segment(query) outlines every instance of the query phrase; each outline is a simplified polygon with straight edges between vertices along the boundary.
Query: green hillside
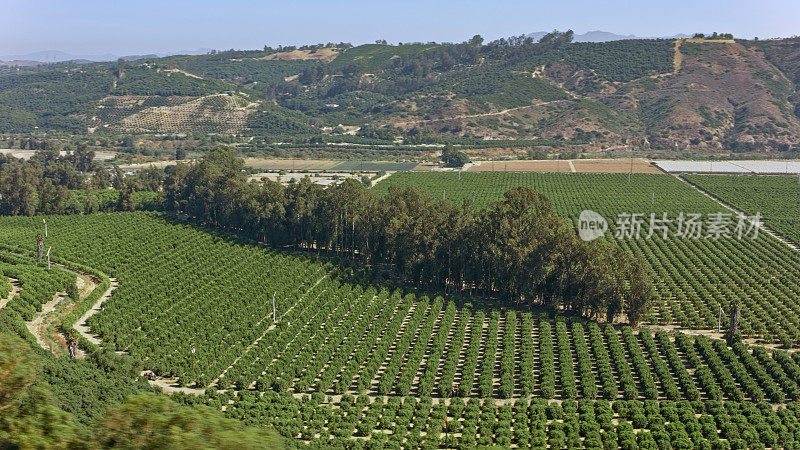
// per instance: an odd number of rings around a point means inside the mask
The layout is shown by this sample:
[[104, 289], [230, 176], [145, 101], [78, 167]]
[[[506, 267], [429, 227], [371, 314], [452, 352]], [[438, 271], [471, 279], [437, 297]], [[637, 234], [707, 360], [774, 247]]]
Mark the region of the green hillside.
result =
[[[800, 110], [796, 88], [799, 56], [793, 39], [765, 42], [638, 39], [596, 43], [570, 43], [564, 32], [537, 44], [520, 36], [489, 42], [386, 44], [334, 44], [273, 49], [217, 52], [193, 56], [184, 55], [115, 63], [65, 63], [0, 71], [0, 133], [27, 133], [40, 130], [81, 134], [86, 132], [115, 133], [183, 132], [248, 134], [279, 142], [287, 134], [306, 143], [348, 141], [339, 125], [362, 128], [357, 137], [374, 139], [376, 143], [391, 145], [398, 135], [408, 144], [474, 141], [533, 141], [545, 139], [566, 144], [582, 143], [592, 150], [629, 146], [644, 150], [687, 151], [783, 152], [800, 149]], [[204, 97], [222, 93], [242, 93], [251, 105], [238, 113], [180, 106]], [[152, 115], [154, 106], [169, 125], [156, 127], [140, 126], [139, 114]], [[686, 95], [697, 85], [705, 89]], [[232, 119], [236, 126], [223, 126]]]

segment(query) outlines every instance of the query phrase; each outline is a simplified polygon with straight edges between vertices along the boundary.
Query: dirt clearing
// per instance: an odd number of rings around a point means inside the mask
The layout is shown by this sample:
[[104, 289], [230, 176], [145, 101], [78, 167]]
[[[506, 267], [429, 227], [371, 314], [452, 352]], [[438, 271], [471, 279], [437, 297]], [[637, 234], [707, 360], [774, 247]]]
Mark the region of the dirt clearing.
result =
[[273, 53], [258, 59], [261, 60], [319, 60], [329, 62], [336, 58], [339, 54], [339, 50], [335, 48], [322, 48], [315, 51], [309, 50], [296, 50], [284, 52]]
[[528, 172], [570, 172], [572, 171], [568, 160], [510, 160], [506, 161], [501, 160], [497, 161], [485, 161], [466, 169], [471, 172], [497, 171]]

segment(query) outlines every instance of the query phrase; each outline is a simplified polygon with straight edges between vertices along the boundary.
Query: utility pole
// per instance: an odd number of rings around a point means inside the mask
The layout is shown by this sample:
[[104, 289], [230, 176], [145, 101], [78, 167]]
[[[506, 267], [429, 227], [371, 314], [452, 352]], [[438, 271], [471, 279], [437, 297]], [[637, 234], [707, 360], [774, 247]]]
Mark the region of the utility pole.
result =
[[273, 295], [272, 301], [273, 307], [273, 319], [274, 323], [277, 323], [276, 312], [275, 300], [276, 290]]
[[41, 261], [43, 259], [44, 253], [43, 246], [44, 244], [42, 235], [38, 232], [36, 238], [36, 243], [37, 261]]
[[191, 345], [191, 354], [192, 372], [192, 376], [195, 376], [195, 364], [194, 360], [195, 348], [193, 343], [189, 345]]

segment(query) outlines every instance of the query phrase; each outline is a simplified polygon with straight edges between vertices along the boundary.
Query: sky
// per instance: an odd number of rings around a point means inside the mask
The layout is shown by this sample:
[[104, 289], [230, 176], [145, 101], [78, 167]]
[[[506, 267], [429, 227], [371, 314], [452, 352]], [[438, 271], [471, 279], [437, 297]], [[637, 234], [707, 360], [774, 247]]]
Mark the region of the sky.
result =
[[478, 33], [488, 40], [538, 31], [573, 29], [577, 33], [596, 30], [641, 36], [667, 36], [683, 33], [720, 31], [747, 38], [785, 37], [800, 34], [800, 0], [672, 0], [668, 1], [580, 0], [567, 1], [509, 0], [474, 1], [470, 0], [338, 1], [152, 0], [0, 0], [0, 55], [15, 55], [44, 50], [58, 50], [74, 54], [93, 55], [108, 53], [119, 55], [158, 53], [204, 48], [219, 49], [253, 49], [265, 46], [294, 45], [333, 42], [369, 43], [383, 38], [392, 43], [418, 41], [461, 42]]

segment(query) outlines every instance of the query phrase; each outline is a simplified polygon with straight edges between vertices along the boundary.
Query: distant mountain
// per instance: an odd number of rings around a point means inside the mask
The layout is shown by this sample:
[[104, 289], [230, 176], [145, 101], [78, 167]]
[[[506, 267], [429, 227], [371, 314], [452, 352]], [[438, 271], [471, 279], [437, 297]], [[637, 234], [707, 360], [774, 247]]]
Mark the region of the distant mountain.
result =
[[140, 59], [162, 57], [176, 55], [199, 55], [208, 53], [212, 50], [208, 48], [201, 48], [193, 50], [182, 50], [165, 53], [157, 53], [142, 55], [132, 55], [120, 56], [109, 53], [98, 55], [78, 55], [56, 50], [39, 51], [21, 55], [0, 55], [0, 61], [5, 65], [35, 65], [43, 63], [49, 63], [71, 61], [78, 63], [115, 61], [120, 58], [127, 61], [134, 61]]
[[[596, 42], [589, 45], [544, 46], [533, 52], [528, 46], [484, 47], [477, 52], [464, 52], [460, 45], [442, 45], [434, 52], [429, 44], [393, 45], [366, 44], [341, 51], [328, 49], [281, 52], [288, 60], [271, 56], [276, 51], [223, 52], [217, 55], [189, 55], [148, 65], [143, 55], [129, 55], [123, 76], [108, 63], [85, 64], [94, 70], [76, 71], [58, 64], [47, 64], [38, 71], [0, 68], [0, 80], [12, 73], [59, 71], [56, 77], [19, 77], [4, 85], [0, 101], [0, 133], [27, 133], [40, 129], [80, 134], [93, 130], [122, 134], [159, 133], [243, 133], [276, 139], [317, 137], [336, 128], [348, 116], [347, 125], [365, 127], [364, 142], [393, 142], [396, 135], [417, 136], [424, 131], [433, 140], [544, 140], [554, 142], [581, 143], [598, 150], [631, 146], [658, 151], [761, 152], [785, 155], [787, 150], [800, 148], [800, 38], [720, 43], [654, 40], [593, 30], [575, 37], [578, 42]], [[284, 82], [305, 72], [307, 89]], [[349, 69], [357, 60], [367, 74], [359, 75]], [[305, 69], [325, 64], [324, 76]], [[335, 59], [318, 59], [319, 53], [331, 52]], [[131, 102], [133, 95], [147, 100]], [[534, 39], [546, 33], [532, 33]], [[259, 89], [271, 85], [280, 89]]]
[[[600, 30], [596, 30], [580, 34], [575, 34], [573, 41], [576, 42], [605, 42], [628, 39], [655, 39], [659, 38], [668, 39], [686, 38], [691, 36], [684, 34], [677, 34], [672, 36], [650, 37], [642, 37], [634, 35], [622, 35]], [[526, 36], [530, 37], [537, 41], [549, 32], [541, 31], [527, 34]]]
[[156, 54], [148, 54], [146, 55], [133, 55], [123, 56], [119, 58], [125, 61], [134, 61], [142, 59], [148, 59], [157, 58], [160, 56]]
[[33, 66], [37, 66], [43, 64], [43, 63], [39, 61], [23, 60], [16, 60], [4, 61], [0, 60], [0, 66], [15, 66], [20, 67]]
[[0, 60], [9, 61], [17, 60], [24, 61], [36, 61], [42, 63], [48, 63], [78, 60], [87, 60], [95, 62], [115, 60], [116, 56], [111, 54], [95, 55], [76, 55], [56, 50], [46, 50], [20, 55], [7, 55], [0, 56]]

